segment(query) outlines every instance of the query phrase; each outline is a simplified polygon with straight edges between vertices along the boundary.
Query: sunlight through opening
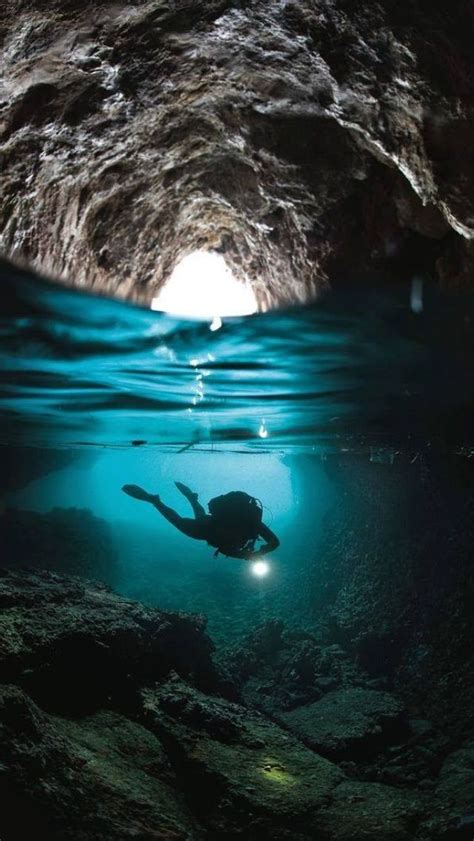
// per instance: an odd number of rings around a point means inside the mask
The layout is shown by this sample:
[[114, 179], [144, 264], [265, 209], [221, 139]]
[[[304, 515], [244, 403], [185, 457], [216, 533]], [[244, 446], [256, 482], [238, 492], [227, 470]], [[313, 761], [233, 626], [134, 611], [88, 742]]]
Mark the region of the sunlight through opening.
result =
[[211, 252], [196, 251], [183, 258], [173, 271], [169, 280], [164, 286], [157, 297], [152, 300], [151, 308], [184, 317], [210, 319], [214, 329], [219, 329], [221, 317], [248, 315], [257, 311], [257, 302], [252, 289], [247, 285], [237, 280], [227, 266], [222, 256]]

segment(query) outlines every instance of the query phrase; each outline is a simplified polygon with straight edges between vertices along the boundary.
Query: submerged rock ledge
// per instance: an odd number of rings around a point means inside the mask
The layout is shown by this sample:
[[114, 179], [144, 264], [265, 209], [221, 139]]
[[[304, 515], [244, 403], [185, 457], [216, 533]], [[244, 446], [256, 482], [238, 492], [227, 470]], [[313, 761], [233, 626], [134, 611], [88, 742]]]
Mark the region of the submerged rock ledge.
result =
[[381, 272], [401, 279], [428, 272], [451, 287], [472, 283], [474, 229], [472, 139], [473, 132], [472, 9], [468, 0], [444, 8], [430, 0], [367, 2], [328, 0], [268, 3], [257, 0], [133, 0], [127, 4], [43, 2], [36, 0], [8, 0], [0, 27], [3, 39], [0, 144], [3, 181], [0, 223], [4, 253], [42, 272], [80, 286], [149, 303], [181, 257], [196, 249], [220, 251], [238, 277], [251, 281], [261, 307], [307, 300], [337, 277], [366, 278]]
[[[394, 786], [361, 778], [356, 763], [336, 763], [318, 755], [287, 728], [239, 699], [239, 690], [215, 666], [203, 619], [153, 610], [115, 595], [104, 586], [46, 572], [2, 571], [0, 578], [0, 663], [3, 684], [0, 688], [0, 733], [2, 744], [0, 787], [2, 802], [0, 833], [4, 841], [19, 841], [33, 832], [55, 841], [73, 837], [79, 841], [135, 839], [145, 840], [224, 839], [323, 841], [370, 839], [398, 841], [463, 837], [462, 817], [468, 811], [470, 787], [474, 782], [472, 745], [452, 753], [443, 766], [439, 782], [418, 780], [419, 786]], [[368, 737], [372, 740], [379, 715], [400, 716], [397, 700], [372, 689]], [[306, 706], [294, 733], [311, 727], [311, 706]], [[354, 726], [358, 752], [365, 733], [359, 719]], [[350, 754], [350, 739], [345, 738], [345, 758]], [[338, 692], [327, 696], [333, 708]], [[352, 725], [345, 721], [345, 734]]]

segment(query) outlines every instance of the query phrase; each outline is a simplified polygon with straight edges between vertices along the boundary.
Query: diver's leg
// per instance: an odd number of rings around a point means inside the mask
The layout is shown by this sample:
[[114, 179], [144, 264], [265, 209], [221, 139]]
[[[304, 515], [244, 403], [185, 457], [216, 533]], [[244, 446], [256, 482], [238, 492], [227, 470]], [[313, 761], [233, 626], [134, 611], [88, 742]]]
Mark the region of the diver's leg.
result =
[[198, 494], [191, 491], [189, 487], [179, 482], [175, 482], [175, 484], [178, 489], [185, 497], [188, 500], [192, 507], [194, 515], [196, 519], [206, 516], [206, 512], [202, 505], [198, 501]]
[[152, 495], [147, 492], [139, 486], [135, 485], [128, 484], [123, 486], [122, 489], [125, 493], [135, 499], [148, 502], [152, 500]]
[[143, 489], [136, 485], [124, 485], [122, 490], [133, 498], [151, 503], [166, 519], [180, 531], [188, 536], [198, 539], [205, 539], [202, 524], [197, 520], [182, 517], [175, 511], [162, 503], [160, 497], [157, 495], [150, 494]]
[[202, 527], [198, 520], [182, 517], [173, 509], [163, 504], [158, 496], [154, 496], [149, 500], [158, 511], [173, 525], [180, 531], [186, 535], [198, 539], [204, 539], [204, 535], [202, 532]]

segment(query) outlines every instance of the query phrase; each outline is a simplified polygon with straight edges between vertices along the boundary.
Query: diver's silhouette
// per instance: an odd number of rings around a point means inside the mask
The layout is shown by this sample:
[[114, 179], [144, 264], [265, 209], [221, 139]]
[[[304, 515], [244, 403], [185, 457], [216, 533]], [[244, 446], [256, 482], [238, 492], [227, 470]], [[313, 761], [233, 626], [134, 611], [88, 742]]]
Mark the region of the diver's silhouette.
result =
[[[150, 503], [172, 524], [185, 535], [200, 540], [206, 540], [208, 544], [216, 548], [216, 555], [220, 553], [233, 558], [251, 560], [261, 557], [274, 550], [279, 546], [279, 541], [275, 534], [262, 522], [262, 507], [258, 500], [243, 492], [236, 491], [211, 499], [208, 505], [209, 515], [198, 501], [198, 494], [191, 491], [189, 487], [179, 482], [175, 482], [177, 488], [190, 503], [194, 514], [194, 519], [181, 517], [176, 511], [163, 504], [159, 496], [148, 493], [137, 485], [124, 485], [122, 490], [133, 498]], [[256, 550], [255, 543], [260, 538], [267, 542]]]

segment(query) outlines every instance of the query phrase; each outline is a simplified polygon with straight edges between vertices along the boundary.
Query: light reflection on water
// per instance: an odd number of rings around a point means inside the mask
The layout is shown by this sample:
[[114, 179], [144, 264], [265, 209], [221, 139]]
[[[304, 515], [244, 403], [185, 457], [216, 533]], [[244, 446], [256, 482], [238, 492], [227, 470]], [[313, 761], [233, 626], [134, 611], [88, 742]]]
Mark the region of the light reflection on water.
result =
[[211, 331], [209, 322], [185, 321], [123, 303], [97, 298], [44, 283], [2, 264], [3, 311], [0, 319], [2, 442], [65, 445], [72, 443], [129, 446], [132, 441], [182, 449], [192, 447], [277, 448], [366, 449], [372, 453], [402, 446], [415, 450], [420, 446], [470, 446], [473, 397], [474, 300], [442, 298], [435, 290], [425, 289], [423, 312], [413, 312], [409, 289], [352, 291], [330, 296], [314, 307], [224, 320], [221, 329]]

